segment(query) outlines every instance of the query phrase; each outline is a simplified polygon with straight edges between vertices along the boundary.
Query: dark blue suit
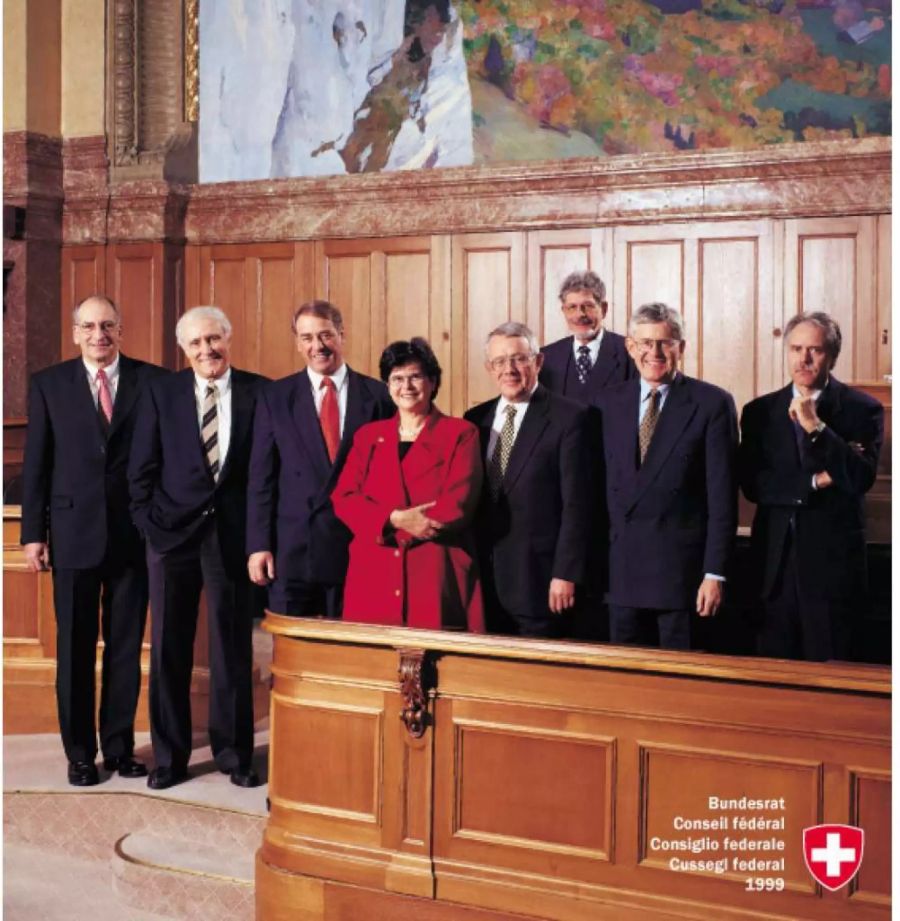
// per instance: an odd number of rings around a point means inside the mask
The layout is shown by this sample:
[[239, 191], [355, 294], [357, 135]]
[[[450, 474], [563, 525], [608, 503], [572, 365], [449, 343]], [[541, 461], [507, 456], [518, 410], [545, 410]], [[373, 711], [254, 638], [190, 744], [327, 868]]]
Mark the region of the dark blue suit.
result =
[[670, 387], [643, 465], [638, 463], [639, 378], [604, 391], [597, 400], [601, 418], [609, 532], [609, 600], [612, 642], [646, 641], [647, 635], [635, 636], [631, 626], [652, 621], [652, 612], [666, 612], [659, 624], [661, 645], [688, 648], [690, 613], [695, 610], [697, 591], [706, 573], [725, 576], [737, 527], [737, 481], [736, 474], [737, 418], [732, 396], [716, 386], [678, 374]]
[[539, 382], [553, 392], [563, 395], [584, 405], [591, 405], [602, 390], [637, 376], [637, 370], [625, 347], [624, 337], [609, 330], [604, 330], [597, 358], [584, 384], [578, 383], [572, 335], [544, 346], [541, 351], [545, 359], [539, 375]]
[[[752, 532], [752, 545], [766, 617], [760, 639], [760, 651], [766, 655], [813, 660], [850, 657], [854, 616], [866, 602], [867, 576], [863, 496], [873, 485], [884, 434], [884, 409], [878, 401], [831, 378], [817, 402], [817, 415], [828, 426], [815, 440], [799, 435], [787, 411], [793, 396], [791, 385], [747, 403], [742, 415], [741, 484], [746, 497], [757, 505]], [[812, 475], [825, 470], [832, 476], [833, 486], [813, 491]]]
[[245, 550], [247, 476], [257, 395], [266, 378], [232, 368], [230, 444], [218, 480], [209, 471], [201, 441], [193, 370], [188, 369], [152, 384], [144, 393], [129, 466], [133, 519], [146, 537], [150, 587], [152, 639], [150, 701], [151, 728], [156, 766], [185, 771], [191, 752], [190, 684], [200, 591], [205, 590], [209, 622], [210, 650], [210, 739], [215, 760], [222, 771], [249, 768], [253, 750], [252, 667], [252, 616]]
[[24, 457], [21, 543], [49, 542], [53, 573], [54, 606], [57, 624], [57, 703], [62, 740], [69, 760], [93, 762], [97, 752], [94, 697], [98, 612], [102, 593], [103, 672], [99, 722], [101, 748], [105, 757], [129, 756], [133, 749], [133, 724], [140, 686], [140, 655], [148, 597], [144, 542], [128, 516], [128, 487], [126, 473], [137, 414], [136, 399], [152, 380], [168, 376], [164, 369], [119, 355], [119, 375], [112, 418], [108, 427], [101, 422], [82, 358], [69, 360], [36, 373], [31, 380], [27, 437]]
[[356, 431], [365, 423], [391, 417], [396, 410], [383, 383], [348, 369], [346, 414], [340, 446], [334, 464], [329, 460], [316, 409], [309, 376], [305, 370], [264, 387], [257, 408], [247, 496], [248, 520], [246, 554], [269, 550], [274, 555], [276, 579], [269, 588], [269, 610], [292, 615], [340, 614], [341, 590], [348, 566], [349, 529], [335, 517], [329, 496], [346, 459]]

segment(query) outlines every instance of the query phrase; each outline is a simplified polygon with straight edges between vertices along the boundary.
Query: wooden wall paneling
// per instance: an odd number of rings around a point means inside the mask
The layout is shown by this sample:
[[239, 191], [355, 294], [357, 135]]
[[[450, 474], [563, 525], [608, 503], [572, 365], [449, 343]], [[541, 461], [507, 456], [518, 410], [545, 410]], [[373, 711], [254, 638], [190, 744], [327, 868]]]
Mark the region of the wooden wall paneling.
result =
[[73, 357], [78, 353], [72, 339], [72, 312], [76, 304], [92, 293], [107, 293], [106, 260], [106, 247], [99, 245], [62, 246], [61, 257], [61, 296], [60, 300], [61, 320], [61, 358], [65, 359]]
[[511, 232], [484, 234], [462, 234], [452, 237], [452, 300], [454, 371], [451, 402], [452, 412], [458, 416], [477, 403], [495, 397], [497, 392], [484, 367], [484, 342], [488, 333], [499, 324], [511, 320], [526, 322], [526, 242], [524, 233]]
[[458, 356], [454, 353], [452, 335], [453, 326], [452, 311], [452, 238], [448, 235], [433, 235], [431, 239], [430, 275], [431, 281], [429, 299], [430, 321], [429, 325], [431, 346], [443, 370], [441, 390], [436, 403], [444, 411], [451, 414], [456, 411], [452, 404], [452, 384], [458, 373]]
[[[291, 332], [290, 322], [295, 303], [295, 254], [292, 246], [290, 253], [260, 258], [257, 263], [257, 300], [253, 317], [247, 316], [248, 326], [245, 333], [249, 340], [252, 334], [255, 349], [251, 368], [275, 379], [289, 375], [295, 370], [297, 354]], [[251, 325], [256, 327], [251, 332]]]
[[[562, 282], [571, 271], [594, 270], [607, 285], [607, 302], [612, 300], [612, 228], [586, 228], [584, 229], [534, 231], [527, 234], [527, 254], [526, 321], [543, 345], [569, 335], [565, 320], [560, 308], [558, 293]], [[618, 312], [612, 302], [604, 324], [609, 328], [621, 332], [618, 326]]]
[[115, 243], [107, 246], [107, 292], [118, 304], [122, 315], [123, 329], [122, 347], [125, 352], [133, 357], [159, 364], [164, 364], [165, 314], [163, 289], [165, 248], [163, 243]]
[[[840, 323], [843, 336], [843, 348], [836, 369], [837, 376], [844, 380], [871, 380], [876, 377], [878, 365], [876, 283], [876, 217], [856, 217], [789, 220], [785, 222], [784, 287], [784, 323], [797, 312], [821, 310], [828, 312]], [[786, 384], [788, 377], [784, 369], [782, 379]]]
[[892, 286], [891, 274], [892, 258], [892, 218], [890, 214], [878, 216], [877, 222], [876, 292], [877, 296], [877, 356], [876, 377], [880, 382], [892, 374], [892, 300], [891, 296]]
[[202, 286], [201, 279], [202, 272], [201, 261], [201, 251], [210, 248], [194, 245], [189, 245], [184, 248], [184, 299], [183, 308], [186, 310], [203, 303], [201, 295]]

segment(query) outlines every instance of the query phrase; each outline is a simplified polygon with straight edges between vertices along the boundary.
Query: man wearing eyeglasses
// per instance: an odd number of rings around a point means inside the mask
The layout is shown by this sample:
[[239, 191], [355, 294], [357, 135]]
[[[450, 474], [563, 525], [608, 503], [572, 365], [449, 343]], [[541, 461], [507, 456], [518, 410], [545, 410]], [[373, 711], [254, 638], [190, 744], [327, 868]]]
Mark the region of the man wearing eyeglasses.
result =
[[365, 423], [392, 417], [396, 411], [384, 383], [351, 370], [344, 360], [345, 336], [341, 311], [327, 300], [305, 302], [295, 310], [291, 326], [297, 350], [307, 364], [304, 370], [267, 385], [258, 403], [248, 483], [247, 532], [248, 572], [255, 585], [268, 586], [268, 608], [274, 612], [294, 616], [341, 615], [342, 592], [348, 564], [349, 529], [335, 517], [330, 497], [357, 430]]
[[608, 310], [605, 284], [597, 274], [591, 271], [577, 271], [569, 274], [562, 283], [559, 294], [561, 308], [567, 327], [571, 334], [542, 348], [543, 362], [539, 376], [540, 382], [550, 390], [570, 398], [584, 405], [590, 405], [600, 390], [637, 376], [635, 367], [626, 350], [624, 337], [604, 328], [603, 323]]
[[530, 328], [511, 321], [494, 329], [486, 340], [486, 368], [495, 383], [500, 396], [471, 409], [464, 417], [479, 428], [486, 475], [476, 525], [488, 630], [534, 637], [558, 637], [570, 632], [572, 611], [583, 589], [589, 557], [593, 481], [589, 462], [587, 410], [537, 383], [543, 360]]
[[137, 395], [164, 370], [121, 354], [122, 324], [118, 306], [100, 294], [84, 299], [73, 311], [73, 339], [81, 355], [38, 372], [31, 380], [24, 461], [21, 539], [27, 564], [33, 573], [52, 568], [54, 605], [57, 627], [57, 705], [61, 736], [68, 763], [68, 783], [77, 786], [96, 785], [100, 778], [95, 759], [98, 749], [95, 716], [95, 674], [98, 628], [101, 622], [104, 642], [98, 736], [105, 770], [130, 778], [146, 776], [147, 768], [133, 757], [135, 712], [140, 688], [140, 654], [148, 600], [148, 584], [143, 539], [130, 520], [126, 471], [137, 414]]
[[737, 525], [737, 494], [736, 475], [737, 421], [733, 398], [720, 388], [684, 375], [678, 369], [685, 350], [683, 323], [678, 312], [659, 302], [641, 306], [630, 319], [627, 347], [640, 376], [601, 393], [596, 402], [601, 414], [607, 507], [609, 518], [609, 581], [610, 635], [612, 643], [650, 645], [673, 649], [690, 649], [692, 616], [713, 617], [721, 606], [724, 581]]

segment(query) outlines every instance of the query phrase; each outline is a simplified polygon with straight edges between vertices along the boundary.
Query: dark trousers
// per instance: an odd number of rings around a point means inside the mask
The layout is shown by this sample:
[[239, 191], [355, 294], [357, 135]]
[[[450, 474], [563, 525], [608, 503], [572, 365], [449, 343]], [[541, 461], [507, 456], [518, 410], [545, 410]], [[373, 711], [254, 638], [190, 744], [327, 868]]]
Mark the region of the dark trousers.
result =
[[631, 607], [609, 604], [610, 624], [610, 640], [612, 644], [651, 646], [667, 649], [690, 650], [690, 631], [691, 611], [682, 609], [668, 610]]
[[99, 718], [100, 747], [105, 757], [120, 757], [132, 754], [134, 743], [134, 720], [140, 687], [140, 657], [148, 600], [147, 570], [142, 560], [125, 561], [108, 558], [98, 567], [87, 569], [53, 568], [53, 591], [57, 630], [57, 664], [56, 687], [58, 716], [64, 748], [69, 761], [93, 762], [98, 751], [95, 718], [95, 686], [97, 643], [101, 624], [104, 643]]
[[227, 772], [250, 766], [253, 750], [252, 648], [252, 612], [250, 602], [250, 583], [244, 570], [232, 572], [227, 569], [222, 556], [217, 529], [211, 522], [194, 541], [161, 555], [147, 545], [151, 609], [151, 632], [150, 719], [155, 765], [180, 770], [186, 769], [192, 748], [190, 698], [193, 651], [201, 589], [205, 591], [208, 615], [210, 676], [209, 733], [213, 755], [219, 769]]
[[272, 612], [291, 616], [316, 616], [336, 619], [341, 617], [343, 600], [343, 585], [329, 586], [309, 582], [300, 578], [288, 578], [277, 578], [269, 587], [267, 608]]
[[763, 603], [764, 619], [758, 638], [758, 652], [764, 656], [812, 661], [825, 661], [831, 659], [850, 659], [852, 644], [852, 613], [848, 605], [841, 604], [839, 599], [824, 599], [814, 597], [802, 586], [796, 558], [796, 546], [793, 535], [789, 533], [779, 576], [770, 595]]

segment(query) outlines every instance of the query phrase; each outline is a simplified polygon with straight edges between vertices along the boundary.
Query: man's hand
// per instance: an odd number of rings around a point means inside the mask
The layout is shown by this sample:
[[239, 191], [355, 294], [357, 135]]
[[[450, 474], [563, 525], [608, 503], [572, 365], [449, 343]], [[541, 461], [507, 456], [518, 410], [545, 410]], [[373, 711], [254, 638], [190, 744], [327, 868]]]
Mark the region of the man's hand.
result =
[[23, 549], [28, 569], [33, 572], [37, 572], [49, 570], [49, 551], [48, 544], [43, 542], [32, 542], [24, 545]]
[[575, 583], [567, 580], [552, 577], [549, 589], [549, 599], [548, 603], [551, 611], [558, 614], [570, 609], [575, 604]]
[[704, 617], [714, 616], [718, 611], [721, 605], [723, 592], [723, 585], [722, 581], [708, 578], [705, 578], [700, 585], [697, 596], [696, 609], [699, 616]]
[[810, 435], [815, 430], [820, 420], [817, 414], [815, 400], [810, 396], [799, 396], [793, 398], [789, 407], [789, 415], [792, 420], [796, 422]]
[[424, 512], [436, 504], [435, 500], [422, 504], [405, 509], [395, 509], [390, 516], [390, 523], [398, 530], [404, 530], [416, 538], [426, 540], [434, 538], [444, 527], [443, 523], [430, 518]]
[[273, 555], [270, 551], [260, 551], [254, 553], [249, 556], [247, 565], [249, 578], [255, 584], [259, 586], [263, 586], [267, 585], [273, 581], [275, 577], [275, 563]]
[[827, 471], [823, 471], [815, 474], [816, 490], [822, 490], [833, 485], [833, 480]]

